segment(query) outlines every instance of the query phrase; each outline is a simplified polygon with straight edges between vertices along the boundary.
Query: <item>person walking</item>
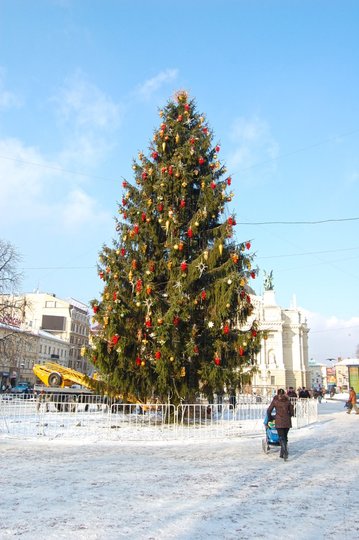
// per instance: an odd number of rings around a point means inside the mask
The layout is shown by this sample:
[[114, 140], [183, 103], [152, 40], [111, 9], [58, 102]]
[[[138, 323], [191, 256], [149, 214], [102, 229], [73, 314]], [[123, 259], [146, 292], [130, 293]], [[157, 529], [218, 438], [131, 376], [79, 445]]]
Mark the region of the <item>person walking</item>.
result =
[[292, 426], [291, 418], [294, 414], [294, 408], [284, 389], [278, 389], [277, 394], [273, 399], [267, 410], [267, 418], [270, 418], [273, 410], [275, 409], [275, 427], [278, 433], [281, 448], [280, 453], [280, 458], [284, 458], [285, 462], [288, 458], [288, 434], [289, 430]]
[[354, 410], [356, 414], [359, 414], [359, 410], [357, 406], [357, 400], [356, 393], [353, 387], [350, 387], [350, 390], [348, 402], [352, 405], [351, 409], [348, 409], [347, 414], [349, 414]]

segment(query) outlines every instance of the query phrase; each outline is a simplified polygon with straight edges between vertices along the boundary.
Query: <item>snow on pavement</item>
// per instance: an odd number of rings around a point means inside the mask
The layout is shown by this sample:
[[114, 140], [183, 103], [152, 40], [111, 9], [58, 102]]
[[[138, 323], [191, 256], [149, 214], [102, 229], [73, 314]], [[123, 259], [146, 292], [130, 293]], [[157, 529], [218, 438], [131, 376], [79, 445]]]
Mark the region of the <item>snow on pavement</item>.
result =
[[342, 401], [327, 401], [319, 405], [319, 421], [315, 425], [289, 432], [289, 459], [286, 463], [278, 457], [279, 449], [273, 446], [267, 456], [261, 450], [261, 436], [217, 441], [126, 442], [93, 440], [13, 440], [0, 433], [2, 464], [0, 510], [0, 539], [5, 540], [19, 537], [24, 540], [105, 540], [109, 539], [152, 540], [248, 539], [345, 540], [359, 537], [358, 495], [359, 447], [359, 416], [346, 414]]

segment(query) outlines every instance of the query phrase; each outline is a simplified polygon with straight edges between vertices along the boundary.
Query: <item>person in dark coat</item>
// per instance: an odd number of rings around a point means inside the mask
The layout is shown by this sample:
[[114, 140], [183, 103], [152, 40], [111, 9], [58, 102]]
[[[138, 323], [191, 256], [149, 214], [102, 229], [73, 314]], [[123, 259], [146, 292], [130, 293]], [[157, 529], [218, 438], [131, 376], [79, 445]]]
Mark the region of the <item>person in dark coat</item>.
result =
[[294, 414], [293, 405], [283, 389], [278, 389], [277, 394], [273, 399], [267, 410], [267, 418], [270, 418], [273, 410], [275, 409], [275, 426], [279, 437], [281, 449], [280, 453], [280, 457], [287, 461], [288, 455], [288, 433], [290, 428], [292, 427], [291, 418]]
[[287, 395], [290, 398], [297, 398], [297, 394], [292, 386], [291, 386], [288, 388]]
[[310, 398], [310, 394], [308, 390], [304, 387], [303, 387], [301, 391], [299, 393], [299, 398], [304, 399], [308, 399]]

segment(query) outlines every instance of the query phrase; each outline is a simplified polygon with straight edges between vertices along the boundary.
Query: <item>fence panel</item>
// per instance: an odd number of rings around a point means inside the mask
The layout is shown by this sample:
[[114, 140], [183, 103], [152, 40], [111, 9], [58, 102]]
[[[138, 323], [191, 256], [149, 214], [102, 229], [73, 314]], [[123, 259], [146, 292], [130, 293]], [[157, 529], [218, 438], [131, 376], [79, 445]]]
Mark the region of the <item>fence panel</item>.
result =
[[[183, 404], [176, 407], [171, 404], [148, 404], [144, 405], [119, 403], [102, 396], [70, 396], [71, 400], [62, 395], [42, 396], [30, 396], [25, 399], [21, 397], [0, 395], [0, 433], [19, 438], [36, 437], [83, 437], [94, 436], [114, 440], [163, 440], [184, 439], [195, 440], [239, 437], [243, 435], [257, 435], [264, 432], [263, 421], [270, 399], [258, 399], [258, 396], [239, 396], [235, 404]], [[317, 421], [317, 400], [299, 399], [294, 401], [295, 415], [293, 419], [293, 428], [300, 428]]]

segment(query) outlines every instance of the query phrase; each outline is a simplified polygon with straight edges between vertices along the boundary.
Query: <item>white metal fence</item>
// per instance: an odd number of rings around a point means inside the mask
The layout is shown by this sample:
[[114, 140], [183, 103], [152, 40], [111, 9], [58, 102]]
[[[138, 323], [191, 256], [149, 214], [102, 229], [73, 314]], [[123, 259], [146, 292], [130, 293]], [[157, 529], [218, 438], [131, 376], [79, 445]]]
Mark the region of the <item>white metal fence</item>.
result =
[[[65, 396], [60, 394], [49, 396], [33, 396], [19, 397], [2, 394], [0, 398], [0, 436], [6, 435], [10, 437], [23, 438], [43, 437], [52, 438], [90, 437], [113, 440], [145, 440], [206, 439], [239, 437], [243, 435], [256, 435], [264, 432], [263, 420], [270, 400], [256, 396], [243, 395], [238, 398], [235, 406], [230, 404], [184, 404], [176, 406], [169, 404], [149, 404], [143, 405], [118, 403], [102, 396]], [[294, 401], [295, 415], [293, 419], [293, 428], [300, 428], [317, 420], [317, 400], [298, 400]]]

